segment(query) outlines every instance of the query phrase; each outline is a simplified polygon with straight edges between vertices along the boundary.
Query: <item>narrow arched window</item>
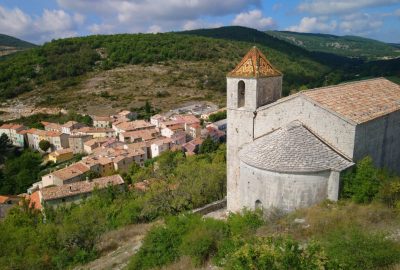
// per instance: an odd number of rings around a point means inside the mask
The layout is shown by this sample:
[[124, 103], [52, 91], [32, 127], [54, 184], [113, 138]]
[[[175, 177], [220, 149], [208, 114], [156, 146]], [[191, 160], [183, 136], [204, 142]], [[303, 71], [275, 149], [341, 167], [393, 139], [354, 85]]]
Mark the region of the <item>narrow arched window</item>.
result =
[[245, 104], [245, 85], [244, 80], [243, 82], [242, 80], [238, 82], [238, 106], [239, 108], [244, 106]]
[[261, 201], [260, 200], [256, 200], [255, 203], [255, 209], [257, 210], [260, 209], [258, 210], [263, 210], [263, 206]]

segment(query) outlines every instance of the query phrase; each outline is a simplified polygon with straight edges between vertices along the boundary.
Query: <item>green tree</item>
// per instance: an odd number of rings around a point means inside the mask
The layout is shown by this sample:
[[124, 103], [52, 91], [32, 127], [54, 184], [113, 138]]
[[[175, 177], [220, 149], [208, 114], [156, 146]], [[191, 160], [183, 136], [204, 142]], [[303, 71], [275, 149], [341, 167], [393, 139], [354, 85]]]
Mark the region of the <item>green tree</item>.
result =
[[51, 145], [49, 141], [45, 140], [41, 140], [39, 143], [39, 147], [42, 151], [47, 152], [48, 148], [49, 149]]
[[37, 181], [40, 170], [41, 159], [41, 155], [28, 150], [26, 150], [21, 156], [6, 160], [3, 171], [4, 175], [4, 180], [2, 186], [0, 186], [0, 193], [7, 194], [18, 194], [26, 192], [26, 189], [32, 184]]
[[200, 146], [199, 151], [200, 154], [211, 153], [217, 150], [219, 145], [220, 144], [216, 142], [208, 136], [203, 142]]
[[8, 137], [5, 133], [2, 133], [0, 137], [0, 163], [4, 162], [6, 154], [7, 154], [9, 149], [12, 145], [12, 143]]
[[373, 161], [371, 157], [366, 157], [357, 163], [354, 170], [344, 175], [343, 180], [344, 185], [343, 188], [343, 193], [344, 197], [351, 198], [356, 202], [361, 203], [367, 203], [371, 202], [379, 191], [385, 177], [385, 173], [374, 166]]

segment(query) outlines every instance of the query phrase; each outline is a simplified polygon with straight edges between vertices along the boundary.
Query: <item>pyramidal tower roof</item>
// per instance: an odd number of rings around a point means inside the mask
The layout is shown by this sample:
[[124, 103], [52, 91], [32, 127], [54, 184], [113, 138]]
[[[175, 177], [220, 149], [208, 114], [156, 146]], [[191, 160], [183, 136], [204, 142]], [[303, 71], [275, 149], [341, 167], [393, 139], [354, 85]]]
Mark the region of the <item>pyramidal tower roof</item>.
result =
[[272, 64], [267, 60], [265, 56], [258, 48], [254, 46], [243, 58], [240, 63], [236, 66], [234, 70], [228, 73], [228, 77], [239, 77], [250, 78], [269, 77], [282, 76], [282, 73], [272, 66]]

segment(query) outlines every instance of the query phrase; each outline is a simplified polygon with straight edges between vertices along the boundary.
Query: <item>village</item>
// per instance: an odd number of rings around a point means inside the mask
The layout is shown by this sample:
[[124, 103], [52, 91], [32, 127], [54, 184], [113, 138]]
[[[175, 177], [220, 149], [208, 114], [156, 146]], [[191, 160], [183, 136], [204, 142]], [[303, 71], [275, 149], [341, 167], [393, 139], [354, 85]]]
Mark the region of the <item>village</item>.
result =
[[[124, 181], [120, 174], [126, 173], [134, 163], [141, 167], [145, 165], [146, 160], [153, 159], [166, 151], [183, 151], [186, 156], [196, 155], [203, 141], [207, 139], [217, 143], [226, 141], [226, 109], [204, 104], [197, 104], [169, 111], [163, 114], [154, 114], [149, 120], [137, 119], [138, 113], [124, 110], [114, 115], [106, 116], [89, 115], [94, 125], [90, 126], [74, 121], [69, 121], [63, 124], [47, 122], [42, 122], [44, 129], [28, 128], [21, 124], [9, 123], [0, 126], [0, 136], [6, 135], [14, 147], [21, 148], [29, 148], [42, 154], [45, 161], [56, 165], [37, 182], [32, 185], [24, 194], [14, 195], [0, 195], [0, 205], [2, 209], [0, 217], [5, 215], [7, 209], [19, 202], [22, 197], [29, 199], [31, 206], [41, 210], [45, 206], [55, 206], [76, 203], [89, 196], [96, 189], [102, 189], [112, 186], [118, 187], [124, 185]], [[133, 188], [140, 188], [147, 183], [137, 183]], [[220, 119], [213, 122], [209, 119]], [[218, 117], [209, 117], [213, 115]]]

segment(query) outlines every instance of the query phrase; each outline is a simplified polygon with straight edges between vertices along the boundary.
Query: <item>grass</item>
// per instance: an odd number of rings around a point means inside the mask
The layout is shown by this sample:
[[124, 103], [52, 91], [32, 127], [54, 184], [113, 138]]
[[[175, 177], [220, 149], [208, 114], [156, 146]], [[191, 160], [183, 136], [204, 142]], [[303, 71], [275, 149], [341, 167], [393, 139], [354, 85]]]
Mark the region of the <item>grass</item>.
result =
[[[150, 238], [146, 237], [144, 241], [145, 249], [140, 251], [131, 262], [130, 269], [140, 261], [153, 264], [144, 264], [146, 269], [207, 269], [214, 268], [216, 264], [223, 268], [214, 269], [245, 269], [238, 266], [237, 262], [245, 263], [242, 259], [260, 263], [255, 255], [248, 254], [247, 249], [254, 244], [268, 245], [264, 242], [273, 237], [273, 243], [282, 239], [292, 239], [302, 247], [317, 245], [323, 250], [316, 256], [323, 262], [329, 260], [330, 269], [398, 269], [400, 261], [400, 239], [396, 238], [400, 225], [400, 213], [385, 206], [377, 203], [363, 205], [344, 200], [337, 203], [327, 201], [307, 209], [302, 209], [286, 215], [277, 215], [272, 219], [260, 223], [255, 217], [250, 214], [243, 216], [235, 215], [226, 222], [209, 220], [205, 219], [195, 222], [189, 220], [184, 223], [185, 216], [178, 218], [182, 223], [167, 223], [153, 232]], [[179, 230], [179, 239], [171, 240], [172, 235], [164, 232]], [[167, 255], [170, 249], [174, 249], [173, 256]], [[276, 257], [277, 263], [280, 257]], [[232, 260], [235, 256], [237, 261]]]
[[210, 74], [221, 77], [221, 81], [225, 81], [225, 70], [228, 66], [224, 61], [211, 66], [207, 61], [192, 62], [184, 61], [174, 61], [169, 64], [151, 65], [146, 66], [140, 65], [129, 65], [105, 71], [95, 71], [75, 79], [76, 83], [71, 86], [65, 87], [61, 86], [59, 82], [49, 82], [28, 93], [22, 94], [19, 98], [24, 104], [45, 107], [58, 107], [77, 111], [83, 113], [105, 115], [114, 113], [127, 108], [137, 108], [143, 106], [148, 99], [154, 106], [162, 111], [167, 111], [189, 102], [206, 100], [211, 101], [222, 107], [225, 103], [225, 97], [224, 93], [206, 85], [199, 90], [199, 84], [203, 84], [206, 79], [205, 75]]

